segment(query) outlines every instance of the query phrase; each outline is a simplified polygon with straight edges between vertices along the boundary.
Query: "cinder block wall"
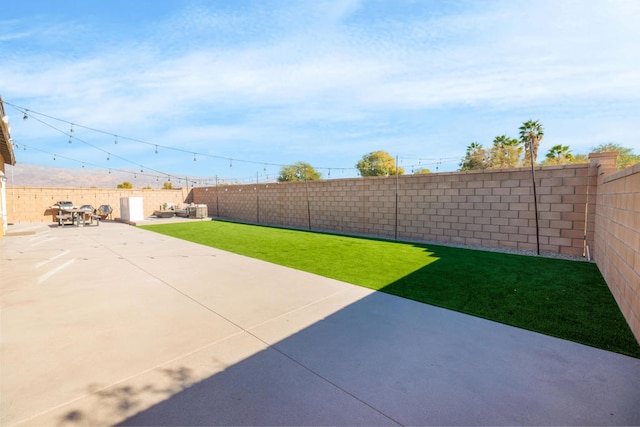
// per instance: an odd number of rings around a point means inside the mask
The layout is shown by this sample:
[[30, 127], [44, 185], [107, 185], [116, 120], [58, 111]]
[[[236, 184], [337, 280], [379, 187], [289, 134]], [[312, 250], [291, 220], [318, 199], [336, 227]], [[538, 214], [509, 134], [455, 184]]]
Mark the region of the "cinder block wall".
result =
[[[259, 184], [197, 188], [193, 189], [193, 202], [207, 204], [210, 215], [237, 221], [287, 227], [415, 241], [432, 241], [470, 245], [536, 250], [536, 226], [531, 171], [523, 168], [389, 177], [378, 177], [287, 183]], [[585, 245], [585, 213], [587, 245], [593, 249], [597, 171], [588, 164], [536, 168], [536, 173], [541, 251], [582, 256]], [[587, 207], [588, 191], [591, 195]]]
[[[8, 219], [9, 223], [53, 221], [53, 211], [48, 208], [59, 200], [72, 200], [75, 204], [112, 205], [118, 217], [120, 197], [143, 197], [145, 215], [150, 215], [163, 203], [193, 202], [207, 205], [210, 216], [251, 223], [414, 241], [426, 241], [529, 250], [536, 250], [536, 235], [531, 170], [515, 169], [317, 181], [297, 183], [277, 183], [194, 188], [191, 193], [184, 190], [141, 190], [7, 187]], [[617, 153], [590, 154], [590, 164], [536, 168], [540, 238], [540, 249], [545, 252], [583, 256], [587, 245], [636, 337], [640, 342], [640, 164], [618, 173], [616, 163]]]
[[56, 211], [49, 207], [60, 201], [71, 201], [78, 206], [86, 204], [92, 205], [96, 208], [101, 205], [108, 204], [114, 209], [113, 218], [120, 217], [120, 197], [143, 197], [143, 207], [145, 216], [149, 216], [165, 202], [177, 204], [182, 203], [186, 200], [188, 195], [186, 189], [167, 190], [117, 189], [85, 188], [48, 188], [26, 187], [7, 187], [6, 191], [7, 199], [8, 223], [37, 222], [53, 222]]
[[619, 172], [611, 174], [611, 165], [605, 162], [599, 162], [601, 172], [596, 210], [595, 241], [596, 250], [594, 257], [599, 268], [636, 338], [640, 343], [640, 164]]

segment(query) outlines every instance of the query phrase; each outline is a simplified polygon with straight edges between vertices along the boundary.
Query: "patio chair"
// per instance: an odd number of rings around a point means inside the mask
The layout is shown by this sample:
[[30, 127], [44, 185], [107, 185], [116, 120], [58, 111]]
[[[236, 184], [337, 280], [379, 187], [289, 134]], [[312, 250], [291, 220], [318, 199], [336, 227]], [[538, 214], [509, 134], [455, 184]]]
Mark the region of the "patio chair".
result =
[[103, 220], [108, 218], [112, 219], [110, 217], [113, 211], [113, 210], [110, 205], [101, 205], [96, 211], [95, 213], [99, 218]]

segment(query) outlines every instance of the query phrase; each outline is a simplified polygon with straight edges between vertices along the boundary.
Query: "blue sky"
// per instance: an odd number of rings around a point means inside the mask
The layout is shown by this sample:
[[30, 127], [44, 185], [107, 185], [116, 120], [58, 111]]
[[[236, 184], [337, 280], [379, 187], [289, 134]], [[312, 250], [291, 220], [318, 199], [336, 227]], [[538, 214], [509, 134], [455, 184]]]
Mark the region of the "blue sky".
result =
[[[4, 5], [0, 25], [0, 87], [20, 163], [76, 167], [142, 169], [146, 172], [247, 181], [275, 177], [281, 166], [305, 160], [329, 178], [356, 176], [355, 163], [366, 153], [382, 149], [399, 158], [406, 171], [425, 166], [434, 171], [456, 171], [468, 145], [474, 141], [490, 146], [495, 135], [517, 136], [522, 121], [539, 119], [546, 129], [540, 153], [557, 144], [569, 145], [574, 153], [586, 153], [597, 144], [615, 142], [640, 153], [640, 141], [636, 130], [640, 113], [640, 1], [403, 1], [399, 0], [343, 1], [116, 1], [42, 1], [14, 2]], [[21, 108], [33, 111], [25, 121]]]

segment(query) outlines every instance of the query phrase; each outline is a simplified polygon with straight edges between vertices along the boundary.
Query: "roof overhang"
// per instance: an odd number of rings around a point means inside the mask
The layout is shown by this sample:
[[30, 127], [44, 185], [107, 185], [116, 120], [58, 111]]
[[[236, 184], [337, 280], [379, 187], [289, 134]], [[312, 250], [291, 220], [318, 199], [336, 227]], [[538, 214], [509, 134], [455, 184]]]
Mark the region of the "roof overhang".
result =
[[9, 121], [8, 117], [5, 113], [1, 96], [0, 99], [0, 154], [1, 154], [5, 164], [15, 165], [16, 161], [12, 143], [11, 140], [9, 128]]

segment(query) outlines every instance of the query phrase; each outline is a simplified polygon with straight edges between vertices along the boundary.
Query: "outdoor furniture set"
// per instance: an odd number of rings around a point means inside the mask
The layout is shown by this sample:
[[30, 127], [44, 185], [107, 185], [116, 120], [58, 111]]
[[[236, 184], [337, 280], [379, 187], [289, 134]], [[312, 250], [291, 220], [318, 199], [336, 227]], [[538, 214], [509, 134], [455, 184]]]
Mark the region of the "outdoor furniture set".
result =
[[79, 207], [74, 206], [72, 202], [68, 201], [59, 201], [58, 203], [50, 208], [59, 210], [56, 216], [58, 226], [62, 226], [69, 222], [72, 225], [79, 226], [81, 222], [83, 226], [87, 226], [87, 219], [89, 224], [93, 224], [95, 219], [96, 226], [99, 226], [100, 220], [106, 219], [112, 212], [112, 208], [108, 205], [101, 205], [98, 209], [94, 209], [92, 205], [83, 205]]

